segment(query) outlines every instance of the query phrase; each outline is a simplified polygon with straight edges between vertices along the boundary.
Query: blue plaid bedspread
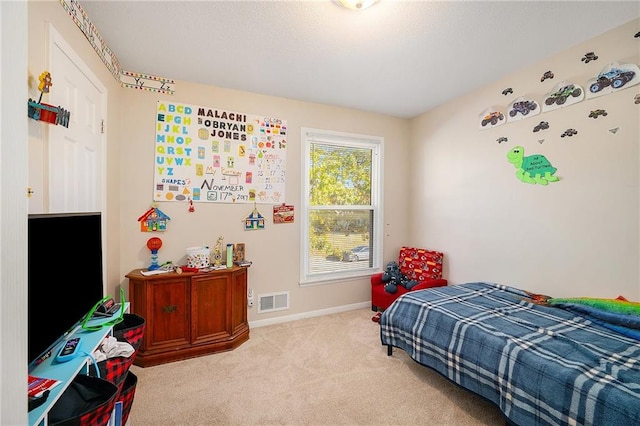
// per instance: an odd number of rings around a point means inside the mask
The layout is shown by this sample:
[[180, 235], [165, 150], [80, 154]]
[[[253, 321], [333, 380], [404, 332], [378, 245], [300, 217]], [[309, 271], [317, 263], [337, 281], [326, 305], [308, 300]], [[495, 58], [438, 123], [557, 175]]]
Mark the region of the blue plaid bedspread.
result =
[[381, 343], [403, 349], [417, 362], [434, 369], [455, 383], [494, 402], [510, 421], [520, 426], [537, 425], [576, 425], [615, 426], [640, 425], [640, 342], [607, 329], [564, 309], [539, 305], [523, 300], [529, 294], [516, 288], [489, 283], [470, 283], [410, 292], [400, 297], [381, 315]]

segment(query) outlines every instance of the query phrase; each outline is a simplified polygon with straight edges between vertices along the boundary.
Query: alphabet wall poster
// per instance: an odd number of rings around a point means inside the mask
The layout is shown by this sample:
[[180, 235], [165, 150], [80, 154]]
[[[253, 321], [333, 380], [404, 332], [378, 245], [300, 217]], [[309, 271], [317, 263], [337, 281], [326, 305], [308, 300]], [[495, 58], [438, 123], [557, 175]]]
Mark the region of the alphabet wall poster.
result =
[[154, 201], [181, 201], [231, 203], [281, 203], [285, 196], [287, 129], [286, 120], [201, 106], [158, 100], [156, 114], [156, 128], [154, 162]]

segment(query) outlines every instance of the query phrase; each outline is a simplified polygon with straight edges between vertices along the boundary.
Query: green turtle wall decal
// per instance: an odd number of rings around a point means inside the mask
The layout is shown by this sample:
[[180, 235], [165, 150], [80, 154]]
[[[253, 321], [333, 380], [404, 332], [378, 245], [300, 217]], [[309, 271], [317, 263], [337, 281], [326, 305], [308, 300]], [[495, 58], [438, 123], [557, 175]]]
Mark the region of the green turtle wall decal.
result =
[[508, 161], [516, 167], [516, 177], [523, 182], [531, 184], [535, 184], [546, 185], [550, 182], [555, 182], [560, 179], [554, 175], [557, 170], [543, 155], [537, 154], [524, 157], [524, 148], [521, 146], [516, 146], [508, 152], [507, 157]]

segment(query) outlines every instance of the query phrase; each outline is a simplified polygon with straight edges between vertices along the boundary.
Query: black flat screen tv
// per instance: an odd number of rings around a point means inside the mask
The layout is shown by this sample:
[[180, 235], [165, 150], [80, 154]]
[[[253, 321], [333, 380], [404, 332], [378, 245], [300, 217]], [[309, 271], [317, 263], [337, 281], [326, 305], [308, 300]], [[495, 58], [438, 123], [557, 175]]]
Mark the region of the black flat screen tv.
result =
[[102, 222], [100, 213], [56, 213], [54, 214], [31, 214], [28, 218], [28, 353], [29, 371], [37, 365], [38, 361], [63, 339], [103, 296]]

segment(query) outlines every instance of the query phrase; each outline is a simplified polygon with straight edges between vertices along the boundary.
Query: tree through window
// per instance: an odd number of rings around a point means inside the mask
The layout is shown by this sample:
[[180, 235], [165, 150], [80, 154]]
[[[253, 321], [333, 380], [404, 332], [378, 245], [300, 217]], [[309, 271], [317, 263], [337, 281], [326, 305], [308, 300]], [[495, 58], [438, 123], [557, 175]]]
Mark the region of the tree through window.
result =
[[378, 238], [381, 221], [380, 190], [380, 155], [383, 138], [309, 129], [303, 129], [303, 196], [304, 210], [302, 216], [304, 254], [302, 261], [301, 283], [305, 283], [337, 279], [368, 274], [378, 267], [380, 250]]

